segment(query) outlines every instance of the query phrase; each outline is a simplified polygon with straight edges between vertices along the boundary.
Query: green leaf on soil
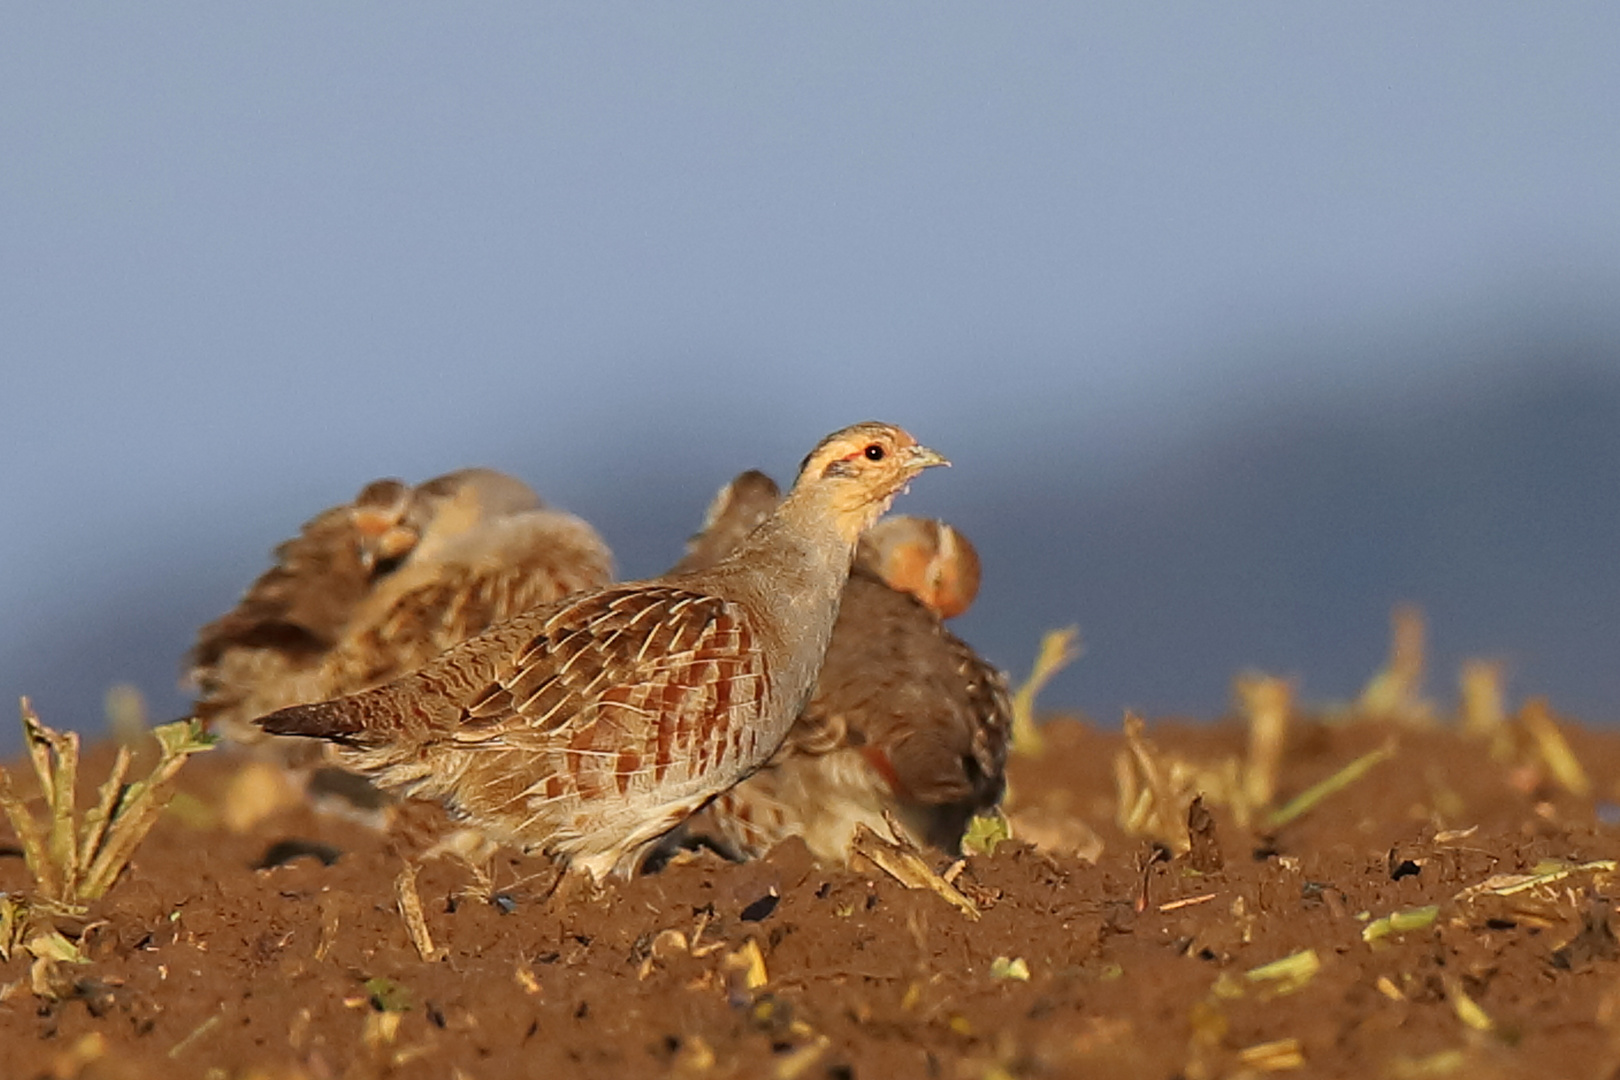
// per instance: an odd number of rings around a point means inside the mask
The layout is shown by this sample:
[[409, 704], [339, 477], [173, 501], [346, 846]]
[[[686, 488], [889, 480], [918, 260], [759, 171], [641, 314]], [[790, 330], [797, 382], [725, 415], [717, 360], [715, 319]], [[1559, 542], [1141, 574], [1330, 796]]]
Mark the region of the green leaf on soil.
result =
[[26, 941], [25, 947], [36, 959], [54, 962], [79, 964], [88, 963], [87, 959], [75, 944], [55, 929], [50, 929], [35, 934]]
[[970, 854], [991, 855], [1000, 843], [1011, 838], [1011, 828], [1005, 816], [997, 808], [971, 818], [962, 841], [962, 849]]
[[1028, 981], [1030, 977], [1030, 972], [1026, 961], [1022, 957], [1010, 958], [1003, 956], [997, 956], [992, 963], [990, 971], [991, 977], [998, 980]]
[[1428, 928], [1433, 925], [1438, 915], [1439, 905], [1435, 904], [1395, 912], [1371, 922], [1363, 928], [1362, 935], [1364, 942], [1370, 943], [1380, 940], [1393, 934], [1400, 934]]
[[1264, 985], [1276, 994], [1292, 993], [1304, 987], [1320, 970], [1321, 962], [1314, 949], [1306, 949], [1244, 972], [1244, 978], [1248, 983]]
[[412, 995], [408, 988], [394, 980], [383, 977], [372, 977], [363, 984], [374, 1008], [383, 1012], [407, 1012], [412, 1006]]
[[178, 758], [210, 749], [219, 741], [218, 737], [205, 731], [200, 723], [194, 719], [184, 719], [152, 728], [152, 734], [159, 742], [164, 758]]

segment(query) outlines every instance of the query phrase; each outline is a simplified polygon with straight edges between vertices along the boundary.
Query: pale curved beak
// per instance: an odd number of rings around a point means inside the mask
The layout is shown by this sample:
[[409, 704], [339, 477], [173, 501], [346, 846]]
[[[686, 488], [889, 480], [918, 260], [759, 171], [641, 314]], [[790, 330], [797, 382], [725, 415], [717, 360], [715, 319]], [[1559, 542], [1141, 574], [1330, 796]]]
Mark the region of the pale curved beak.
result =
[[916, 445], [911, 448], [909, 452], [910, 457], [909, 464], [919, 469], [936, 466], [950, 467], [950, 461], [936, 451], [921, 445]]

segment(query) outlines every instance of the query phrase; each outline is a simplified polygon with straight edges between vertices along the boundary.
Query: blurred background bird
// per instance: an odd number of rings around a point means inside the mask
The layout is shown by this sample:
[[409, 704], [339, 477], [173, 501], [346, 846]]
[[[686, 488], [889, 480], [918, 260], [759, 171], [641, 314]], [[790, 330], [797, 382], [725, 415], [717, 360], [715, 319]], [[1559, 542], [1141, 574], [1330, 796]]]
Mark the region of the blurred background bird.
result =
[[[191, 652], [189, 678], [199, 693], [192, 713], [207, 726], [239, 742], [259, 743], [267, 737], [250, 721], [284, 706], [336, 697], [379, 684], [422, 666], [450, 647], [528, 608], [609, 583], [612, 577], [611, 553], [592, 527], [575, 516], [549, 508], [520, 480], [486, 468], [458, 470], [411, 488], [394, 479], [368, 484], [353, 503], [324, 510], [276, 550], [276, 564], [253, 583], [233, 610], [203, 627]], [[277, 739], [271, 754], [282, 761], [308, 760], [313, 743]]]
[[786, 476], [804, 452], [797, 435], [862, 415], [904, 415], [921, 430], [949, 431], [959, 476], [915, 493], [907, 510], [958, 524], [998, 571], [960, 630], [1003, 668], [1024, 671], [1043, 629], [1080, 622], [1089, 650], [1042, 698], [1113, 723], [1123, 707], [1211, 713], [1242, 668], [1301, 674], [1306, 698], [1351, 698], [1385, 653], [1387, 613], [1401, 599], [1424, 606], [1435, 673], [1468, 656], [1496, 656], [1520, 686], [1592, 721], [1620, 716], [1611, 627], [1620, 596], [1620, 228], [1612, 185], [1620, 170], [1620, 6], [1495, 3], [1227, 8], [861, 5], [762, 9], [741, 20], [730, 5], [484, 4], [476, 15], [428, 6], [258, 5], [197, 17], [194, 7], [157, 0], [89, 18], [62, 4], [10, 12], [0, 50], [0, 318], [7, 417], [0, 429], [0, 695], [29, 694], [50, 723], [97, 727], [108, 684], [135, 682], [161, 717], [183, 711], [173, 660], [262, 568], [263, 553], [315, 508], [348, 501], [366, 476], [431, 476], [474, 460], [522, 477], [599, 528], [628, 578], [658, 573], [715, 482], [749, 461]]

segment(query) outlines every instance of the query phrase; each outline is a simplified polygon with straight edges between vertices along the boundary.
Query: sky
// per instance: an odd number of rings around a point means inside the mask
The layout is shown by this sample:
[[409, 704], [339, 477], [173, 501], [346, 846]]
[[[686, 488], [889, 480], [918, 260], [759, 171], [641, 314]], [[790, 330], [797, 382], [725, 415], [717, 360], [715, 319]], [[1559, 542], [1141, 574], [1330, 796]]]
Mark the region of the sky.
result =
[[[209, 5], [158, 3], [13, 7], [0, 41], [0, 358], [6, 408], [0, 446], [0, 696], [34, 693], [50, 721], [95, 726], [106, 684], [133, 680], [163, 713], [185, 708], [175, 678], [192, 629], [227, 608], [299, 522], [384, 474], [418, 480], [471, 463], [507, 468], [604, 529], [626, 575], [653, 575], [674, 558], [715, 486], [751, 465], [784, 478], [821, 434], [861, 418], [898, 421], [957, 464], [918, 483], [902, 509], [986, 523], [986, 651], [1017, 668], [1061, 610], [1025, 599], [1062, 594], [1020, 567], [1069, 572], [1042, 539], [1042, 520], [1088, 491], [1129, 492], [1173, 463], [1293, 415], [1371, 415], [1415, 395], [1442, 408], [1552, 343], [1581, 338], [1590, 365], [1620, 364], [1613, 301], [1620, 278], [1620, 7], [1600, 4], [814, 4]], [[1220, 710], [1225, 695], [1090, 678], [1083, 662], [1052, 688], [1054, 703]], [[1099, 658], [1107, 654], [1112, 614], [1074, 610]], [[1234, 641], [1199, 659], [1213, 672], [1260, 661]], [[1383, 626], [1358, 627], [1376, 661]]]

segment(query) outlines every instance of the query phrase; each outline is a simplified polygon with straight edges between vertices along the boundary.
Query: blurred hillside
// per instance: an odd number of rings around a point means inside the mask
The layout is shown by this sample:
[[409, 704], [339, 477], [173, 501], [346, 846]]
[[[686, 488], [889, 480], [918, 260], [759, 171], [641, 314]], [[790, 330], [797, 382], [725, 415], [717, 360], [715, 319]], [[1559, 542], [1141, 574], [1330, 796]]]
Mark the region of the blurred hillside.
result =
[[[1556, 706], [1596, 722], [1620, 718], [1620, 666], [1613, 662], [1620, 593], [1620, 345], [1611, 341], [1512, 343], [1512, 363], [1425, 366], [1425, 381], [1394, 380], [1377, 390], [1290, 400], [1262, 369], [1233, 394], [1220, 422], [1149, 449], [1124, 468], [1090, 468], [1082, 436], [1034, 426], [988, 473], [968, 452], [982, 432], [926, 432], [958, 458], [958, 468], [917, 485], [905, 508], [948, 515], [974, 538], [986, 560], [986, 590], [960, 632], [1021, 676], [1043, 629], [1078, 621], [1088, 653], [1054, 684], [1047, 700], [1112, 722], [1124, 706], [1209, 715], [1223, 708], [1232, 673], [1249, 666], [1303, 677], [1307, 699], [1349, 697], [1383, 659], [1390, 605], [1409, 598], [1429, 612], [1434, 660], [1429, 690], [1449, 698], [1459, 658], [1480, 654], [1508, 660], [1514, 690], [1550, 694]], [[176, 525], [162, 554], [113, 569], [119, 585], [99, 601], [36, 609], [18, 646], [0, 656], [0, 692], [31, 694], [52, 722], [97, 727], [104, 688], [121, 679], [139, 684], [162, 719], [185, 710], [174, 676], [195, 627], [225, 609], [266, 562], [271, 546], [329, 499], [242, 516], [237, 510], [265, 493], [220, 492], [217, 514]], [[739, 468], [760, 463], [784, 478], [794, 459], [740, 461], [738, 446], [708, 446], [693, 455], [507, 466], [596, 523], [617, 550], [624, 575], [654, 574], [675, 557], [713, 488]], [[347, 497], [367, 476], [333, 476], [330, 498]], [[625, 453], [659, 444], [666, 434], [654, 431]]]
[[1100, 485], [1050, 466], [1040, 484], [1066, 496], [1039, 507], [1011, 497], [987, 507], [975, 534], [1001, 555], [981, 610], [970, 615], [972, 634], [1019, 670], [1036, 627], [1078, 619], [1086, 635], [1088, 655], [1055, 685], [1053, 698], [1113, 721], [1122, 706], [1207, 715], [1222, 708], [1232, 674], [1246, 666], [1302, 676], [1307, 699], [1349, 698], [1384, 660], [1391, 604], [1416, 600], [1430, 616], [1430, 692], [1447, 700], [1454, 695], [1457, 662], [1470, 655], [1507, 660], [1513, 691], [1550, 694], [1555, 705], [1595, 722], [1620, 719], [1620, 668], [1614, 661], [1620, 618], [1620, 349], [1605, 346], [1606, 363], [1579, 349], [1469, 381], [1345, 407], [1322, 401], [1296, 411], [1235, 417], [1231, 427], [1164, 454], [1128, 482]]

